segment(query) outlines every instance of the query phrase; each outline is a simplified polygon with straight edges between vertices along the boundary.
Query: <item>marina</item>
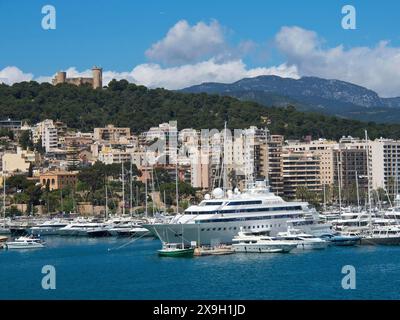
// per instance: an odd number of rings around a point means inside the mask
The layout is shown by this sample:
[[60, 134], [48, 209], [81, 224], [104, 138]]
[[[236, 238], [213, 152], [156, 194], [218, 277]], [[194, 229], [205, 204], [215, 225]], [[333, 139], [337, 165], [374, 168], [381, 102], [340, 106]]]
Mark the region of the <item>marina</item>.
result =
[[[259, 254], [239, 253], [216, 256], [211, 255], [191, 258], [179, 258], [159, 257], [156, 251], [160, 249], [160, 241], [146, 238], [137, 240], [132, 245], [117, 249], [125, 244], [127, 240], [120, 238], [97, 238], [49, 236], [45, 238], [47, 245], [46, 249], [28, 250], [0, 250], [0, 282], [8, 285], [0, 287], [0, 299], [7, 299], [400, 299], [398, 287], [393, 285], [400, 277], [400, 262], [392, 257], [400, 254], [400, 246], [367, 246], [341, 247], [331, 246], [324, 250], [304, 250], [294, 249], [288, 254]], [[357, 290], [342, 290], [341, 281], [343, 276], [341, 272], [343, 265], [353, 264], [357, 271]], [[43, 275], [40, 271], [44, 265], [53, 265], [57, 272], [57, 290], [43, 290], [40, 285]], [[187, 280], [190, 276], [191, 286], [183, 285]]]

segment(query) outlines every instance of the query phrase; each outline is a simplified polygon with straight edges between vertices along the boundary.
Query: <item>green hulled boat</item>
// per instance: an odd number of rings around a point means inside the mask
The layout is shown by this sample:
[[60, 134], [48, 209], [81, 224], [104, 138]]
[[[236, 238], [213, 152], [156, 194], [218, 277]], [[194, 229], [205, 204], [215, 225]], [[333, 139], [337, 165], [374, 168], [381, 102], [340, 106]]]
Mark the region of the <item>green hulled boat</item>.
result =
[[157, 251], [160, 256], [169, 257], [192, 257], [194, 254], [194, 248], [185, 248], [182, 244], [176, 243], [169, 243], [167, 244], [163, 244], [163, 248]]

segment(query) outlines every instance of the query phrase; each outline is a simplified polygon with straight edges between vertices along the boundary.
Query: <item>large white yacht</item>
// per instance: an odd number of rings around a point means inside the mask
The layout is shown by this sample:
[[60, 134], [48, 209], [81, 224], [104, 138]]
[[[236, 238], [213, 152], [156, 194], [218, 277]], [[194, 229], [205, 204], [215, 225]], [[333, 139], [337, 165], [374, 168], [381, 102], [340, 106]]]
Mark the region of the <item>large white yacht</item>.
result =
[[34, 235], [58, 235], [60, 229], [67, 226], [69, 223], [69, 221], [61, 219], [54, 219], [43, 222], [43, 223], [36, 226], [30, 228], [30, 233]]
[[257, 181], [241, 193], [239, 190], [225, 192], [219, 188], [215, 189], [211, 195], [206, 195], [204, 200], [197, 205], [193, 205], [186, 209], [183, 214], [178, 214], [168, 223], [145, 224], [144, 227], [149, 230], [163, 242], [180, 242], [182, 238], [185, 243], [189, 244], [195, 241], [199, 245], [207, 245], [230, 244], [241, 229], [246, 232], [265, 232], [271, 236], [275, 236], [278, 232], [287, 231], [288, 223], [295, 222], [296, 228], [300, 228], [305, 232], [313, 234], [314, 230], [320, 233], [331, 233], [330, 224], [318, 224], [318, 213], [305, 202], [286, 202], [280, 197], [271, 192], [265, 181]]
[[78, 219], [63, 227], [58, 230], [58, 234], [64, 236], [89, 236], [91, 231], [92, 232], [96, 232], [103, 231], [104, 228], [108, 226], [107, 224], [102, 222], [92, 221], [84, 219], [83, 220], [79, 219]]

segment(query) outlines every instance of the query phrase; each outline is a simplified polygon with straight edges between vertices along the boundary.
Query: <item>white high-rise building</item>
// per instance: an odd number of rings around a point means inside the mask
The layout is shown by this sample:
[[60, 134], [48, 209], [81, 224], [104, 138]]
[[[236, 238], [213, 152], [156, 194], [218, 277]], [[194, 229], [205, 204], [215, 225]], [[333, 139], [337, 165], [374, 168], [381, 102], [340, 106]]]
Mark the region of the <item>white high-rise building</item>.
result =
[[42, 145], [45, 149], [47, 153], [50, 152], [54, 151], [58, 146], [58, 134], [57, 129], [54, 124], [53, 120], [47, 119], [37, 124], [36, 125], [33, 132], [33, 139], [34, 143], [38, 143], [38, 142], [41, 138]]

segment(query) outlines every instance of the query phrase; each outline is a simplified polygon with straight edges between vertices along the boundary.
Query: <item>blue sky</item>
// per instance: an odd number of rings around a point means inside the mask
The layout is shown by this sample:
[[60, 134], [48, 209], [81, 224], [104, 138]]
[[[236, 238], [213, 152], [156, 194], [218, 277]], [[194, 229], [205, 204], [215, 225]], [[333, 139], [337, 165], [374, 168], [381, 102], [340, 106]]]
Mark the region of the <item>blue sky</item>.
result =
[[[0, 0], [0, 26], [1, 38], [0, 61], [0, 78], [8, 78], [4, 68], [13, 66], [35, 78], [52, 75], [58, 70], [75, 67], [77, 72], [83, 72], [96, 64], [123, 77], [152, 86], [145, 69], [131, 73], [135, 67], [152, 63], [162, 69], [185, 66], [189, 67], [194, 64], [212, 59], [218, 67], [232, 61], [241, 61], [247, 73], [235, 72], [231, 79], [235, 80], [241, 74], [259, 74], [253, 69], [276, 67], [282, 64], [296, 67], [296, 72], [282, 74], [312, 75], [324, 77], [334, 77], [368, 86], [387, 96], [400, 94], [396, 89], [385, 89], [383, 82], [388, 75], [379, 75], [380, 83], [376, 79], [367, 81], [362, 79], [373, 75], [364, 75], [358, 79], [356, 75], [373, 60], [388, 59], [396, 65], [400, 40], [399, 27], [400, 5], [398, 1], [327, 1], [307, 0], [303, 1], [285, 0], [276, 1], [250, 0], [186, 1], [182, 0], [112, 1], [99, 0], [77, 1]], [[203, 57], [196, 55], [196, 59], [169, 64], [164, 51], [146, 55], [146, 50], [165, 38], [168, 31], [183, 19], [188, 24], [182, 28], [188, 31], [201, 22], [208, 26], [214, 23], [216, 30], [222, 33], [223, 43], [218, 43], [218, 48], [210, 48]], [[327, 68], [312, 68], [304, 55], [290, 52], [298, 46], [281, 44], [276, 47], [276, 37], [284, 26], [300, 28], [303, 32], [295, 33], [295, 29], [285, 30], [292, 35], [281, 39], [304, 43], [302, 36], [319, 44], [311, 53], [321, 58], [321, 66], [332, 60], [331, 49], [342, 45], [343, 57]], [[357, 30], [344, 30], [341, 26], [341, 7], [346, 4], [354, 5], [357, 11]], [[41, 25], [42, 16], [41, 7], [47, 4], [55, 5], [57, 15], [57, 30], [42, 30]], [[331, 73], [326, 69], [338, 69], [337, 65], [349, 60], [349, 55], [355, 60], [366, 59], [365, 64], [349, 71], [344, 67], [341, 72]], [[359, 56], [355, 49], [363, 47], [373, 50], [384, 40], [390, 41], [382, 49]], [[190, 41], [177, 43], [177, 49], [191, 46]], [[391, 65], [377, 64], [376, 69], [391, 69]], [[307, 32], [314, 32], [317, 40], [311, 40], [307, 37]], [[240, 48], [243, 43], [250, 45], [243, 53]], [[169, 86], [168, 81], [152, 85]], [[388, 81], [393, 81], [394, 74], [389, 74]], [[148, 74], [156, 73], [154, 66]], [[186, 84], [183, 80], [174, 87]], [[204, 48], [214, 45], [206, 42]], [[170, 57], [174, 50], [168, 47]], [[229, 82], [230, 77], [221, 78]], [[205, 78], [199, 75], [199, 82]], [[189, 85], [197, 79], [190, 79]]]

